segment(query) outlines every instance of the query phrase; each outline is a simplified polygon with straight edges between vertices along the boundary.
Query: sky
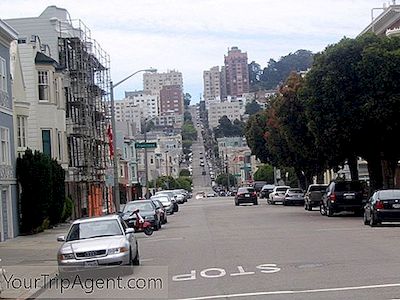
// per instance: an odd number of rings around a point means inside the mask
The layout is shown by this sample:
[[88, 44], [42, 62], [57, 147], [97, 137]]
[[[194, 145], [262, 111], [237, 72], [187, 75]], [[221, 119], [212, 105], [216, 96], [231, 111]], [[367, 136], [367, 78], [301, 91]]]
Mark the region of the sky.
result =
[[[272, 0], [116, 0], [110, 1], [96, 0], [0, 0], [0, 15], [2, 19], [38, 16], [49, 4], [67, 9], [72, 19], [81, 19], [91, 30], [92, 38], [96, 39], [111, 58], [111, 76], [115, 83], [138, 70], [152, 67], [161, 72], [177, 70], [183, 73], [184, 91], [190, 93], [194, 102], [198, 102], [203, 89], [203, 71], [217, 65], [223, 65], [225, 55], [229, 47], [236, 46], [247, 53], [249, 62], [254, 60], [264, 68], [270, 58], [276, 59], [302, 48], [316, 52], [322, 51], [326, 46], [337, 42], [343, 37], [356, 37], [371, 21], [371, 9], [390, 2], [381, 0], [288, 0], [284, 1]], [[125, 90], [139, 90], [143, 88], [142, 75], [138, 74], [115, 89], [116, 99], [122, 99]]]

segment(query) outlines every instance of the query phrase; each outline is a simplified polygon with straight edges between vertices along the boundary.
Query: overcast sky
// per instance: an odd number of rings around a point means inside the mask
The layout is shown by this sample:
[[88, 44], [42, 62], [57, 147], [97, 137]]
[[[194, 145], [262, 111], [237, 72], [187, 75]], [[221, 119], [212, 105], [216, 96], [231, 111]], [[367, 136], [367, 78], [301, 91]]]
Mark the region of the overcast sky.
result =
[[[264, 67], [270, 58], [278, 59], [282, 56], [300, 49], [307, 49], [315, 52], [323, 50], [327, 45], [338, 42], [343, 36], [354, 37], [371, 22], [371, 7], [383, 7], [383, 3], [390, 1], [374, 0], [206, 0], [115, 0], [111, 1], [95, 0], [52, 0], [0, 0], [0, 18], [34, 17], [39, 15], [49, 5], [55, 5], [68, 9], [72, 19], [81, 19], [92, 30], [92, 35], [111, 56], [111, 72], [114, 83], [139, 69], [153, 67], [162, 72], [172, 69], [180, 70], [183, 74], [185, 91], [192, 94], [193, 99], [197, 102], [202, 91], [202, 72], [210, 67], [223, 64], [223, 58], [227, 51], [228, 47], [237, 46], [248, 53], [249, 62], [254, 60]], [[116, 98], [121, 98], [125, 90], [142, 90], [142, 75], [138, 75], [116, 89]]]

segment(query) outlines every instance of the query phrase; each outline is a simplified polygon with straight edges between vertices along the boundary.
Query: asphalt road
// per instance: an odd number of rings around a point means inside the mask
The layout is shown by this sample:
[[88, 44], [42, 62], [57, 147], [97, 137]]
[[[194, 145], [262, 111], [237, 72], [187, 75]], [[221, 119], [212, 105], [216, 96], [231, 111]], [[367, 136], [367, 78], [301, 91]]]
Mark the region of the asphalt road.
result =
[[[183, 206], [180, 214], [170, 218], [170, 224], [150, 238], [140, 238], [141, 254], [145, 258], [144, 265], [167, 265], [170, 278], [169, 287], [169, 299], [176, 299], [217, 299], [229, 295], [243, 299], [392, 299], [400, 298], [400, 265], [399, 254], [400, 238], [397, 227], [370, 228], [362, 225], [362, 219], [349, 215], [330, 218], [321, 216], [318, 211], [307, 212], [301, 207], [270, 206], [261, 201], [259, 206], [245, 205], [235, 208], [232, 197], [192, 200]], [[191, 276], [178, 276], [183, 274], [191, 274]]]

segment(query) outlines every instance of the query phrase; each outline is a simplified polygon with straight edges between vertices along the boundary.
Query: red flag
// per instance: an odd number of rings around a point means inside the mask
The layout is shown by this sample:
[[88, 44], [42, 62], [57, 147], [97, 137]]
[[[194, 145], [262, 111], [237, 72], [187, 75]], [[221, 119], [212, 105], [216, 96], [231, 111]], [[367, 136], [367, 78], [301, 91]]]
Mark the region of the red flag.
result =
[[109, 141], [110, 158], [111, 160], [114, 154], [113, 143], [113, 134], [112, 132], [111, 125], [109, 125], [107, 131], [107, 133]]

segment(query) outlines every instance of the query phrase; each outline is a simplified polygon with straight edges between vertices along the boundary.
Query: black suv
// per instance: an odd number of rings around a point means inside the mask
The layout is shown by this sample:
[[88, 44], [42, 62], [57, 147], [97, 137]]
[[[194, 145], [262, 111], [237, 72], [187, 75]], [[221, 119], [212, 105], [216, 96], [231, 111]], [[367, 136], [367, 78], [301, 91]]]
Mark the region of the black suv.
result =
[[343, 211], [352, 211], [357, 214], [361, 214], [366, 201], [365, 202], [364, 195], [364, 189], [362, 183], [358, 181], [332, 181], [329, 185], [325, 193], [323, 194], [320, 205], [320, 211], [321, 215], [333, 216], [333, 214]]

